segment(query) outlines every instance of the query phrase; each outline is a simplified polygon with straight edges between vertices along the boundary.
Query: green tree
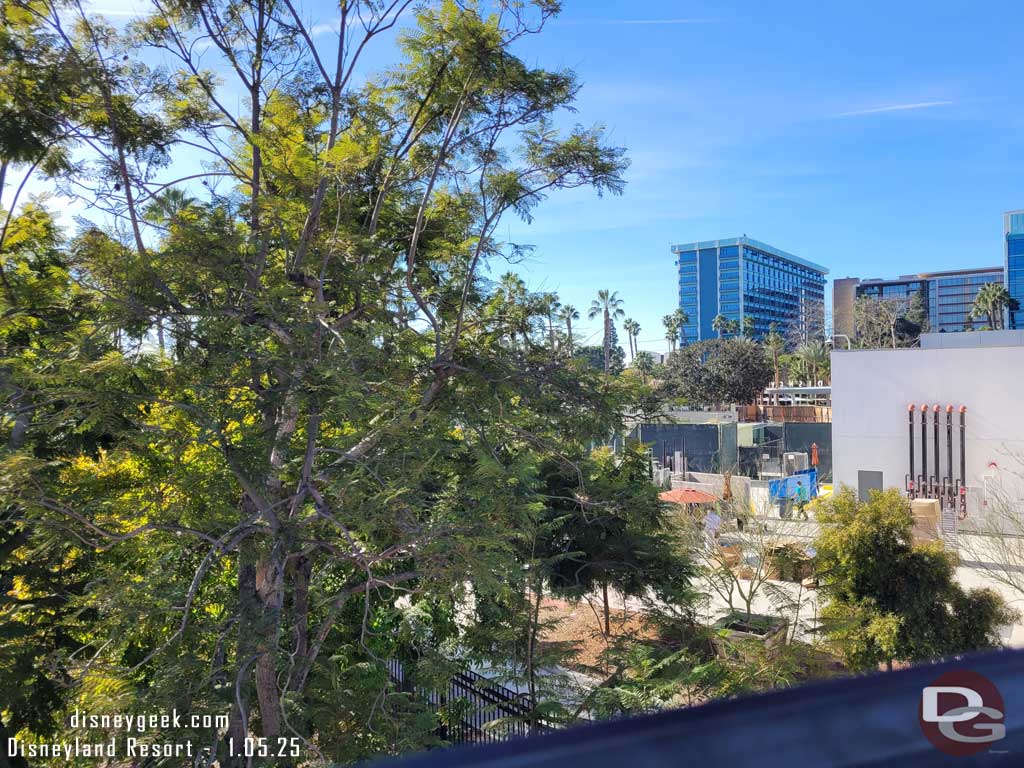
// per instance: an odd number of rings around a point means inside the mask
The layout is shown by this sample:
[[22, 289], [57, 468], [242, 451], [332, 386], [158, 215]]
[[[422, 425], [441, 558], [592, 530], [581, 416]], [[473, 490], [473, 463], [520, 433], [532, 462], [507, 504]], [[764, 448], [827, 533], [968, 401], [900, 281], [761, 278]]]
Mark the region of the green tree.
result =
[[680, 350], [667, 361], [664, 386], [667, 395], [685, 400], [692, 405], [705, 406], [728, 404], [747, 404], [753, 402], [772, 379], [772, 364], [762, 346], [747, 339], [732, 338], [728, 339], [714, 339], [693, 343]]
[[[107, 365], [108, 356], [116, 356], [114, 337], [96, 326], [97, 298], [76, 286], [72, 264], [53, 216], [32, 202], [10, 219], [0, 258], [8, 271], [0, 297], [0, 398], [3, 410], [0, 428], [0, 591], [0, 685], [7, 692], [0, 706], [0, 734], [7, 738], [23, 730], [45, 737], [54, 737], [74, 691], [74, 654], [81, 651], [83, 639], [91, 636], [96, 613], [80, 602], [103, 563], [109, 567], [111, 558], [96, 547], [86, 546], [92, 539], [82, 530], [83, 541], [63, 534], [65, 529], [38, 507], [18, 500], [23, 484], [33, 482], [49, 486], [59, 483], [60, 467], [50, 461], [66, 451], [100, 451], [110, 438], [107, 423], [87, 418], [75, 405], [85, 393], [102, 390], [107, 376], [116, 376], [116, 365]], [[13, 766], [27, 765], [19, 758], [10, 758]]]
[[[605, 351], [603, 346], [595, 345], [585, 345], [576, 348], [574, 354], [575, 358], [584, 362], [589, 367], [598, 371], [603, 371], [605, 363]], [[626, 367], [626, 355], [618, 341], [616, 330], [613, 325], [610, 350], [611, 356], [609, 371], [613, 375], [619, 375]]]
[[[606, 636], [611, 634], [609, 588], [624, 595], [642, 598], [651, 588], [663, 599], [683, 608], [694, 599], [689, 583], [694, 571], [692, 565], [673, 545], [673, 536], [668, 523], [667, 506], [658, 500], [659, 489], [650, 481], [648, 456], [640, 446], [632, 446], [617, 455], [606, 449], [598, 450], [587, 460], [570, 467], [564, 463], [550, 464], [543, 473], [550, 533], [540, 548], [550, 560], [548, 578], [552, 592], [579, 600], [599, 589], [603, 608], [603, 630]], [[580, 487], [581, 472], [586, 486]]]
[[[433, 621], [435, 647], [451, 637], [452, 604], [507, 594], [500, 575], [523, 571], [524, 561], [507, 532], [529, 529], [542, 503], [532, 494], [541, 461], [599, 440], [618, 429], [632, 391], [549, 349], [546, 308], [532, 295], [499, 296], [482, 276], [487, 264], [516, 250], [496, 236], [506, 214], [527, 218], [553, 189], [579, 187], [619, 193], [626, 160], [595, 128], [554, 129], [579, 89], [572, 72], [534, 68], [515, 54], [524, 36], [539, 32], [556, 9], [552, 2], [485, 15], [469, 4], [444, 0], [421, 8], [412, 27], [380, 51], [397, 59], [368, 78], [364, 62], [411, 3], [344, 2], [330, 54], [305, 25], [306, 9], [251, 0], [160, 3], [123, 33], [90, 16], [84, 6], [6, 4], [4, 14], [31, 15], [46, 40], [46, 64], [75, 73], [74, 98], [47, 101], [55, 135], [82, 148], [72, 164], [35, 166], [40, 180], [59, 172], [97, 212], [56, 260], [5, 273], [2, 439], [17, 447], [3, 455], [3, 500], [28, 525], [18, 553], [63, 553], [89, 570], [60, 610], [37, 614], [56, 669], [70, 676], [67, 705], [98, 711], [169, 710], [230, 714], [229, 738], [301, 736], [323, 748], [327, 761], [355, 760], [425, 745], [432, 719], [390, 686], [381, 660], [399, 650], [387, 628], [403, 617], [398, 595]], [[39, 256], [19, 223], [0, 244], [4, 266]], [[187, 185], [196, 198], [160, 222], [146, 216], [165, 191]], [[153, 354], [153, 318], [167, 319], [174, 339], [167, 356]], [[169, 158], [184, 151], [196, 155], [195, 172], [178, 178]], [[18, 280], [41, 280], [38, 296], [19, 296]], [[30, 679], [32, 700], [45, 699], [45, 683]], [[206, 743], [217, 734], [176, 734]], [[56, 634], [76, 647], [64, 655]]]
[[651, 352], [640, 350], [634, 359], [633, 364], [640, 374], [642, 382], [646, 384], [654, 369], [654, 358]]
[[915, 545], [912, 540], [912, 518], [909, 502], [895, 489], [872, 493], [869, 502], [858, 502], [853, 489], [845, 488], [835, 495], [819, 501], [817, 516], [821, 531], [815, 543], [817, 576], [828, 602], [821, 615], [828, 636], [855, 669], [873, 669], [883, 662], [890, 666], [895, 661], [923, 661], [948, 655], [1000, 646], [997, 628], [1017, 618], [995, 591], [984, 589], [965, 590], [956, 580], [957, 557], [938, 543]]
[[593, 319], [600, 316], [603, 321], [603, 336], [604, 370], [606, 375], [610, 372], [611, 364], [611, 352], [613, 344], [614, 321], [625, 317], [625, 313], [622, 307], [624, 301], [619, 297], [617, 292], [612, 292], [606, 289], [600, 289], [598, 293], [598, 298], [592, 301], [588, 314], [588, 319]]

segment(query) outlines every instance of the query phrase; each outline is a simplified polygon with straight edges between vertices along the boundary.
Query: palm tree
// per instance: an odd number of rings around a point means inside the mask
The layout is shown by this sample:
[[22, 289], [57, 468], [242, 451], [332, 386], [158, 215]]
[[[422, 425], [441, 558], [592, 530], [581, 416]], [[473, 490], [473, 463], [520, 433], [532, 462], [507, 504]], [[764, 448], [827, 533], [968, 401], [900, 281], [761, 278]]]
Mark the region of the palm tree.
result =
[[523, 306], [527, 294], [525, 282], [515, 273], [510, 271], [502, 275], [499, 281], [499, 291], [506, 303], [506, 318], [512, 327], [510, 334], [513, 347], [517, 342], [517, 327], [523, 336], [524, 344], [527, 340], [527, 334], [523, 327], [525, 319], [523, 310]]
[[712, 325], [712, 329], [717, 332], [719, 338], [722, 338], [723, 333], [729, 331], [730, 326], [730, 322], [728, 318], [722, 314], [718, 314], [713, 318]]
[[647, 351], [638, 351], [634, 360], [634, 366], [640, 374], [642, 382], [646, 383], [649, 375], [654, 371], [654, 359], [652, 354]]
[[148, 222], [162, 226], [167, 226], [181, 213], [196, 203], [196, 199], [190, 196], [182, 189], [170, 187], [156, 195], [146, 207], [143, 216]]
[[566, 323], [568, 348], [571, 354], [573, 348], [572, 325], [572, 321], [580, 319], [580, 313], [574, 306], [567, 304], [561, 306], [559, 313], [559, 319]]
[[622, 307], [624, 301], [619, 297], [617, 292], [612, 292], [606, 289], [601, 289], [598, 293], [598, 298], [593, 300], [588, 311], [588, 319], [593, 319], [599, 316], [603, 315], [604, 370], [606, 375], [610, 373], [611, 341], [612, 328], [614, 320], [625, 317], [625, 313]]
[[742, 321], [742, 335], [747, 338], [753, 338], [755, 334], [755, 320], [753, 316], [745, 314]]
[[641, 329], [640, 325], [634, 320], [627, 318], [623, 323], [623, 329], [627, 332], [628, 342], [632, 360], [637, 355], [637, 338]]
[[981, 287], [976, 295], [970, 314], [974, 318], [986, 317], [988, 321], [988, 327], [994, 331], [1004, 326], [1003, 319], [1004, 310], [1016, 311], [1020, 306], [1001, 283], [987, 283]]
[[769, 332], [764, 340], [765, 346], [772, 355], [774, 370], [774, 385], [777, 389], [780, 385], [780, 356], [785, 350], [786, 345], [784, 337], [778, 332], [777, 327], [775, 323], [771, 323], [769, 327]]
[[555, 342], [554, 319], [561, 305], [557, 293], [544, 293], [541, 298], [542, 307], [546, 316], [549, 334], [549, 343], [553, 353], [555, 349]]
[[512, 302], [524, 296], [526, 291], [526, 287], [524, 281], [515, 273], [510, 271], [503, 274], [499, 281], [499, 286], [507, 301]]
[[810, 375], [812, 382], [817, 381], [819, 368], [828, 364], [829, 360], [828, 350], [825, 344], [819, 341], [809, 341], [800, 345], [796, 351], [797, 358], [805, 365]]
[[677, 344], [682, 336], [682, 344], [686, 344], [685, 326], [690, 322], [690, 318], [686, 312], [678, 307], [674, 312], [663, 317], [663, 324], [666, 330], [666, 338], [669, 342], [670, 346], [670, 353], [675, 351]]
[[666, 331], [666, 339], [669, 343], [669, 354], [675, 351], [679, 333], [676, 323], [674, 313], [664, 316], [662, 321]]

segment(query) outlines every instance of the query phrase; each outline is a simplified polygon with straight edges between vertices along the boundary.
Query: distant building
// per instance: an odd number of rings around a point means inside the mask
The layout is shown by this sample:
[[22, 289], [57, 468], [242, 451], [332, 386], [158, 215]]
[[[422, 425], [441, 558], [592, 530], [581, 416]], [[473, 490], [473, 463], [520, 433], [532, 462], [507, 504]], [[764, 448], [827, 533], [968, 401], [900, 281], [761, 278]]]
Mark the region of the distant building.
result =
[[855, 333], [854, 307], [856, 299], [862, 297], [919, 299], [923, 310], [928, 319], [928, 329], [933, 332], [957, 332], [971, 329], [979, 322], [969, 317], [975, 297], [983, 285], [990, 283], [1004, 283], [1004, 271], [1002, 267], [979, 268], [905, 275], [891, 280], [850, 278], [836, 279], [833, 294], [834, 333], [853, 337]]
[[679, 281], [679, 307], [690, 317], [681, 334], [681, 342], [685, 343], [718, 337], [719, 333], [713, 327], [714, 318], [720, 314], [743, 328], [744, 318], [752, 318], [754, 336], [759, 339], [767, 334], [773, 322], [782, 334], [819, 335], [824, 327], [824, 293], [826, 268], [744, 236], [738, 238], [673, 245], [671, 250], [676, 255]]
[[[1006, 274], [1006, 286], [1009, 293], [1014, 298], [1024, 307], [1024, 210], [1018, 210], [1004, 213], [1004, 251]], [[1008, 318], [1007, 328], [1024, 328], [1024, 308]]]
[[852, 339], [855, 334], [856, 323], [854, 313], [856, 294], [856, 288], [860, 282], [860, 278], [838, 278], [833, 281], [833, 335], [844, 335]]

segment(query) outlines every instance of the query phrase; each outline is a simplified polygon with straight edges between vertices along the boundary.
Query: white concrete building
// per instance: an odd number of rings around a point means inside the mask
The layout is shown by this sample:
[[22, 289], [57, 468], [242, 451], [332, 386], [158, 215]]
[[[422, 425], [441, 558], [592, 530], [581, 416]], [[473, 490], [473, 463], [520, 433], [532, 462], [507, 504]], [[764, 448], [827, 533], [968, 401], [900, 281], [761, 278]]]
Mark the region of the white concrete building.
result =
[[[953, 441], [953, 481], [959, 480], [961, 458], [959, 420], [960, 407], [965, 407], [964, 465], [968, 518], [984, 516], [993, 496], [999, 494], [1024, 505], [1024, 348], [1016, 332], [1008, 332], [1002, 339], [1007, 346], [990, 346], [998, 332], [958, 333], [926, 336], [957, 336], [956, 346], [939, 346], [945, 339], [924, 339], [921, 349], [834, 350], [832, 356], [834, 482], [865, 491], [872, 487], [905, 487], [910, 470], [910, 441], [907, 406], [914, 405], [915, 475], [922, 475], [922, 439], [919, 409], [926, 404], [929, 411], [925, 436], [929, 477], [934, 475], [934, 406], [939, 405], [939, 482], [949, 474], [946, 410], [952, 405]], [[972, 336], [984, 337], [985, 345], [964, 346]]]

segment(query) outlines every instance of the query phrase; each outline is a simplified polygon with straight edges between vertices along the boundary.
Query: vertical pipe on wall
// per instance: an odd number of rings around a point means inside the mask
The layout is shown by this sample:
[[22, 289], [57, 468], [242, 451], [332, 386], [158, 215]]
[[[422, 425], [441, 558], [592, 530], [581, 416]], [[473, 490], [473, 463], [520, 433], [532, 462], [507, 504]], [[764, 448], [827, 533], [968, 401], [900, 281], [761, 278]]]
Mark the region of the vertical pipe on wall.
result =
[[966, 474], [965, 470], [966, 464], [965, 439], [965, 419], [966, 407], [961, 405], [960, 410], [960, 475], [959, 484], [960, 506], [960, 515], [961, 519], [966, 518]]
[[915, 405], [911, 403], [908, 408], [909, 444], [909, 474], [907, 475], [906, 488], [908, 494], [911, 498], [915, 498], [915, 457], [914, 434], [914, 415]]
[[927, 422], [928, 404], [922, 404], [921, 409], [921, 443], [922, 467], [920, 487], [922, 496], [927, 495], [928, 473], [927, 463], [928, 461], [928, 447]]
[[934, 457], [934, 474], [932, 482], [933, 498], [939, 497], [939, 485], [941, 476], [940, 463], [940, 405], [935, 403], [933, 410]]
[[952, 417], [953, 406], [947, 404], [946, 413], [946, 431], [947, 453], [947, 472], [943, 482], [948, 499], [952, 505], [954, 499], [953, 492], [954, 485], [953, 452]]

